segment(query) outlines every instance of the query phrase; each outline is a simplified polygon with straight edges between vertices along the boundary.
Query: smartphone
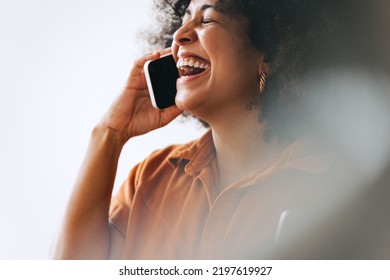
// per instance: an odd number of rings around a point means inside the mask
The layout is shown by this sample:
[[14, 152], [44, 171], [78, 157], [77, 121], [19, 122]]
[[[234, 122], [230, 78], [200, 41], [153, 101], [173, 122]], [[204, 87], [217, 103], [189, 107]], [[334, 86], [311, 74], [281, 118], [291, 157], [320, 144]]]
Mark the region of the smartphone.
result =
[[175, 98], [177, 90], [176, 87], [176, 81], [179, 77], [178, 70], [176, 66], [176, 62], [171, 54], [169, 55], [163, 56], [156, 60], [147, 61], [144, 66], [144, 71], [147, 84], [152, 104], [155, 108], [160, 109], [164, 109], [169, 107], [175, 104]]

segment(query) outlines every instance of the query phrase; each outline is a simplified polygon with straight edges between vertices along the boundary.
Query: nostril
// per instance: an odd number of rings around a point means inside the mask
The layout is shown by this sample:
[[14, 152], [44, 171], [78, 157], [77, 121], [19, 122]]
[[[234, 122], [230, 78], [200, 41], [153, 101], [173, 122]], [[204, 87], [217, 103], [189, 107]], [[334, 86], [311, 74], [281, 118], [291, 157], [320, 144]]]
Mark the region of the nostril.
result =
[[188, 38], [180, 38], [179, 41], [181, 43], [186, 43], [192, 41]]

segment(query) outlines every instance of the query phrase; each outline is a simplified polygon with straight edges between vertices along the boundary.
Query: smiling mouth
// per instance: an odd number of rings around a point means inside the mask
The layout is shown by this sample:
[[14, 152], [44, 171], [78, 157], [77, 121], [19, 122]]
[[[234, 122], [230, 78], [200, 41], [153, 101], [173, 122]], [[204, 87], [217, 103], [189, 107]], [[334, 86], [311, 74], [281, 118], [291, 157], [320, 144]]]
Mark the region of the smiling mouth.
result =
[[180, 76], [191, 76], [199, 74], [205, 71], [210, 68], [210, 64], [208, 63], [195, 58], [180, 58], [177, 63], [177, 67], [179, 71]]

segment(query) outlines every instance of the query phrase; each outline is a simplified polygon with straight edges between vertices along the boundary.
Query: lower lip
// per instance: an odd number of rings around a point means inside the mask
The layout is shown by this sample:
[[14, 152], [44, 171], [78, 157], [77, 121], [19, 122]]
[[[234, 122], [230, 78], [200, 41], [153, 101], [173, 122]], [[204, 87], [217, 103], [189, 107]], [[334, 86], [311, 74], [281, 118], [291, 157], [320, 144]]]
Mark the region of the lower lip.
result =
[[182, 76], [177, 79], [177, 83], [183, 83], [188, 82], [194, 80], [198, 78], [209, 71], [211, 69], [208, 69], [203, 72], [195, 75], [186, 76]]

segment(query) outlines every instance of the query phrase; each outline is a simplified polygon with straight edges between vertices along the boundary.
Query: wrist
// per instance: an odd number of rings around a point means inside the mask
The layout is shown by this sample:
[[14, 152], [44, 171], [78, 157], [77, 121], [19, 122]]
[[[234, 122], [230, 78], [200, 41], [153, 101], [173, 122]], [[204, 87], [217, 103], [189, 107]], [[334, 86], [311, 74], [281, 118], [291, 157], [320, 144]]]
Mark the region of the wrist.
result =
[[94, 143], [99, 143], [103, 145], [103, 146], [107, 146], [111, 147], [120, 152], [120, 151], [127, 141], [128, 141], [129, 137], [122, 132], [119, 131], [109, 127], [102, 125], [98, 125], [92, 130], [91, 137], [91, 141]]

